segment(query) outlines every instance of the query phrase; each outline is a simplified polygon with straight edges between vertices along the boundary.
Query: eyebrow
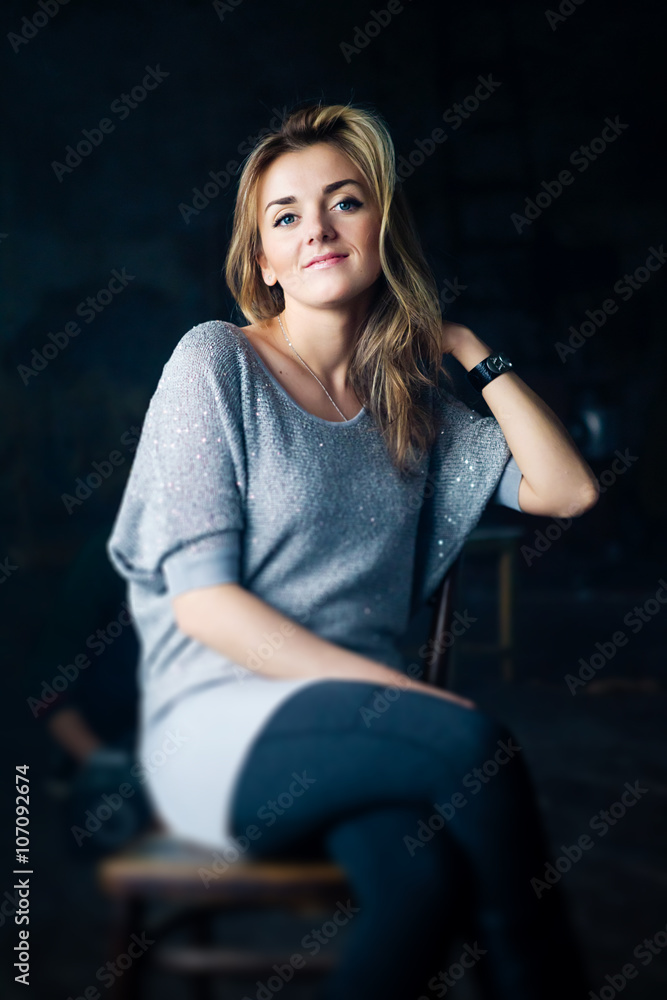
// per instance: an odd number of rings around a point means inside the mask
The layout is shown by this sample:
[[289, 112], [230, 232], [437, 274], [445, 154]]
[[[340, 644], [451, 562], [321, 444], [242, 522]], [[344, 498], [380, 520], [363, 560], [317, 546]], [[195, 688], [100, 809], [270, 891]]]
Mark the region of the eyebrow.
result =
[[[322, 188], [322, 194], [328, 194], [347, 184], [355, 184], [363, 190], [361, 183], [353, 179], [349, 178], [330, 183]], [[276, 199], [268, 203], [265, 208], [265, 213], [272, 204], [285, 205], [294, 203], [299, 199], [293, 196], [286, 196], [282, 198]]]

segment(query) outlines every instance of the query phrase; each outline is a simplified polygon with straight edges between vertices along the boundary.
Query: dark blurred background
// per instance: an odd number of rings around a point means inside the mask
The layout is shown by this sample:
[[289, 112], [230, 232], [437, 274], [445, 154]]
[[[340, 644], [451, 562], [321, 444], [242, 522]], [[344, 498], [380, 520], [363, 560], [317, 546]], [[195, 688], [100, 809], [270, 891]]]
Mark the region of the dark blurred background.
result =
[[[466, 3], [268, 3], [263, 0], [87, 3], [32, 0], [2, 6], [4, 124], [0, 224], [2, 310], [0, 384], [3, 510], [0, 555], [5, 695], [2, 702], [6, 844], [0, 889], [0, 957], [7, 998], [22, 995], [14, 979], [13, 766], [28, 763], [31, 782], [31, 936], [33, 996], [82, 997], [107, 959], [112, 906], [95, 882], [97, 861], [150, 822], [140, 788], [109, 823], [77, 835], [78, 818], [128, 771], [136, 722], [136, 637], [126, 616], [124, 587], [104, 554], [150, 397], [173, 347], [191, 326], [216, 317], [245, 325], [220, 275], [231, 228], [237, 169], [259, 136], [298, 101], [355, 102], [376, 108], [390, 127], [406, 192], [439, 288], [444, 317], [468, 325], [493, 347], [510, 355], [517, 371], [564, 421], [604, 487], [597, 508], [570, 524], [489, 508], [467, 551], [457, 606], [478, 618], [474, 630], [455, 644], [456, 686], [509, 723], [526, 748], [556, 855], [590, 829], [590, 820], [638, 780], [647, 792], [562, 879], [590, 964], [596, 996], [620, 993], [619, 969], [633, 962], [638, 974], [621, 987], [632, 1000], [664, 997], [667, 986], [667, 869], [665, 865], [665, 725], [667, 588], [665, 435], [667, 389], [664, 59], [665, 13], [657, 2]], [[503, 552], [510, 570], [512, 634], [501, 657], [495, 648], [498, 606], [509, 597], [497, 581]], [[186, 996], [178, 980], [154, 979], [150, 996]], [[484, 405], [451, 365], [464, 399], [485, 413]], [[634, 950], [647, 938], [652, 944], [647, 962]], [[219, 990], [219, 997], [241, 997], [242, 985]], [[421, 619], [406, 642], [418, 643], [425, 623]], [[249, 929], [258, 937], [275, 933], [258, 922]], [[465, 980], [456, 995], [474, 996]], [[588, 670], [587, 683], [567, 681]]]

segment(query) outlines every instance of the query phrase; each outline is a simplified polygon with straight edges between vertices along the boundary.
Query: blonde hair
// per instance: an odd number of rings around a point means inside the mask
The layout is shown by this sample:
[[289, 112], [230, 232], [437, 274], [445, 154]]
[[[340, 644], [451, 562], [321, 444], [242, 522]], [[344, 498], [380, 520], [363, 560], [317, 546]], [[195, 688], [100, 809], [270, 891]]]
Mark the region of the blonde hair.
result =
[[241, 172], [235, 204], [232, 234], [224, 266], [225, 280], [239, 308], [251, 323], [259, 325], [278, 315], [285, 307], [283, 290], [278, 283], [268, 286], [263, 279], [256, 255], [262, 249], [258, 223], [257, 198], [259, 182], [265, 170], [279, 155], [327, 142], [347, 156], [363, 174], [380, 215], [379, 254], [382, 270], [375, 299], [357, 334], [347, 375], [357, 396], [381, 429], [394, 467], [407, 474], [434, 442], [436, 432], [431, 414], [421, 395], [427, 385], [437, 385], [440, 370], [448, 382], [452, 380], [442, 364], [442, 320], [436, 283], [422, 250], [413, 219], [396, 173], [394, 146], [386, 124], [376, 112], [354, 105], [322, 105], [320, 101], [289, 112], [278, 129], [263, 136], [249, 154]]

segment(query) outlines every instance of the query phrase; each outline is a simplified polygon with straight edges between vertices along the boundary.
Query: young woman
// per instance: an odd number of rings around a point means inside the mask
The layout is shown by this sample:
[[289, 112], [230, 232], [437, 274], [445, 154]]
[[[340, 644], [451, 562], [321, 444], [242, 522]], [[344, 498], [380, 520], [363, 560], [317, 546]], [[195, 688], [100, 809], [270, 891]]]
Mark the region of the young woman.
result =
[[[141, 642], [142, 724], [138, 746], [156, 811], [173, 832], [214, 849], [228, 860], [321, 850], [345, 867], [358, 897], [341, 962], [324, 987], [327, 1000], [442, 996], [448, 941], [464, 929], [461, 899], [467, 902], [470, 956], [489, 999], [585, 998], [588, 989], [556, 886], [538, 899], [530, 882], [544, 871], [548, 850], [521, 749], [505, 727], [462, 697], [430, 687], [404, 661], [396, 645], [413, 614], [433, 592], [491, 499], [539, 516], [579, 516], [597, 502], [597, 481], [556, 415], [484, 341], [463, 325], [442, 321], [436, 291], [397, 178], [392, 140], [379, 115], [354, 105], [310, 105], [294, 111], [249, 153], [240, 175], [226, 280], [249, 326], [210, 320], [185, 333], [167, 362], [149, 406], [126, 491], [107, 547], [111, 561], [128, 582], [130, 603]], [[484, 418], [451, 395], [442, 355], [451, 354], [469, 371], [493, 414]], [[467, 780], [488, 761], [496, 761], [495, 776], [484, 783]], [[372, 710], [382, 692], [388, 694], [386, 712]]]

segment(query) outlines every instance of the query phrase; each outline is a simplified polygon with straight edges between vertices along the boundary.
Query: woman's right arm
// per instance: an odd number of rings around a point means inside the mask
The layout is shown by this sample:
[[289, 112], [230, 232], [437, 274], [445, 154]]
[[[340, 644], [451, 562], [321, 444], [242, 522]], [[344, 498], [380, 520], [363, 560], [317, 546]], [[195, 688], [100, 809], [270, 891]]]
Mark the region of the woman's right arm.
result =
[[427, 693], [473, 708], [473, 702], [415, 679], [400, 671], [348, 650], [315, 634], [237, 583], [230, 582], [189, 590], [172, 598], [172, 605], [177, 625], [185, 634], [217, 651], [234, 662], [272, 679], [294, 679], [316, 677], [369, 682]]

